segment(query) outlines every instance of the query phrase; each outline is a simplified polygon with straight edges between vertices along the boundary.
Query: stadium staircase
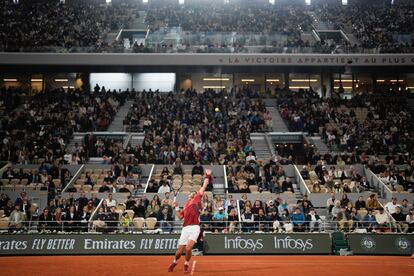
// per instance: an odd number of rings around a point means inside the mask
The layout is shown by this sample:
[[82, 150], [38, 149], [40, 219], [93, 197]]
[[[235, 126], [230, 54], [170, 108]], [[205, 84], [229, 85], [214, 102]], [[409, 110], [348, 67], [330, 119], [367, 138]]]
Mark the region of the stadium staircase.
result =
[[131, 134], [131, 138], [129, 142], [131, 147], [133, 147], [133, 148], [137, 146], [138, 145], [142, 145], [142, 143], [144, 139], [144, 133], [137, 133], [135, 134]]
[[320, 154], [325, 154], [331, 152], [331, 151], [326, 144], [322, 139], [320, 136], [305, 136], [306, 141], [307, 139], [308, 144], [314, 145]]
[[270, 148], [270, 146], [267, 140], [266, 134], [262, 133], [252, 133], [250, 136], [252, 143], [253, 148], [256, 154], [257, 159], [260, 160], [267, 161], [271, 158], [274, 153], [273, 152], [273, 148]]
[[125, 118], [128, 113], [133, 101], [126, 101], [123, 106], [119, 109], [114, 119], [110, 125], [109, 126], [107, 131], [110, 132], [120, 132], [124, 131], [124, 127], [123, 122]]
[[276, 107], [272, 106], [268, 107], [267, 108], [267, 109], [272, 118], [272, 131], [275, 132], [288, 132], [289, 130]]
[[147, 29], [148, 26], [146, 22], [145, 21], [146, 15], [146, 11], [139, 11], [139, 17], [134, 19], [134, 20], [131, 25], [131, 29]]

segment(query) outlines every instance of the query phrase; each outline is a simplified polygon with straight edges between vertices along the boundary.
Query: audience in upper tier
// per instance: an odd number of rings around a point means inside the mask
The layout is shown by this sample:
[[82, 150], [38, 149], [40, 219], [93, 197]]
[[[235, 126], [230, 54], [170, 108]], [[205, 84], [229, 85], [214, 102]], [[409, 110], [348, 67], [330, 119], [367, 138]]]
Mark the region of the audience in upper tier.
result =
[[[406, 53], [414, 51], [413, 28], [413, 6], [412, 1], [391, 6], [364, 0], [354, 1], [343, 7], [339, 0], [334, 4], [314, 1], [310, 6], [294, 3], [245, 5], [241, 3], [186, 3], [182, 6], [176, 1], [157, 3], [141, 6], [140, 2], [107, 5], [102, 1], [92, 1], [74, 0], [70, 1], [48, 0], [33, 1], [21, 0], [16, 4], [11, 0], [4, 0], [2, 6], [4, 20], [0, 24], [0, 51], [89, 52], [199, 52], [227, 53], [234, 52], [292, 53], [299, 52], [335, 53], [352, 52], [386, 53]], [[151, 30], [145, 42], [123, 36], [114, 41], [108, 34], [123, 29], [136, 29], [136, 19], [139, 15], [139, 11], [146, 11], [145, 22]], [[356, 39], [328, 38], [323, 33], [319, 34], [320, 41], [312, 36], [315, 25], [317, 30], [343, 30], [350, 38], [352, 34]], [[171, 35], [180, 37], [178, 45], [165, 41], [164, 37]]]
[[0, 27], [0, 51], [78, 51], [71, 48], [81, 47], [85, 51], [102, 51], [109, 47], [113, 50], [117, 50], [105, 40], [107, 34], [112, 30], [116, 32], [121, 28], [128, 28], [129, 24], [139, 15], [135, 6], [130, 4], [127, 6], [111, 6], [101, 5], [92, 1], [75, 0], [63, 2], [58, 0], [44, 0], [30, 1], [22, 0], [16, 5], [13, 1], [6, 0], [2, 2], [2, 19]]

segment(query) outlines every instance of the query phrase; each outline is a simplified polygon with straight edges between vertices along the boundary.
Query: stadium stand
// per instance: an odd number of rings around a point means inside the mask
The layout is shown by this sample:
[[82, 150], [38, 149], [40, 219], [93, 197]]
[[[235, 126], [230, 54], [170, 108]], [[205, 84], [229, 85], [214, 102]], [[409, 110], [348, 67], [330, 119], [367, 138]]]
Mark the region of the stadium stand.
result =
[[413, 120], [414, 56], [414, 7], [412, 1], [396, 1], [395, 5], [373, 3], [369, 0], [350, 1], [346, 6], [335, 0], [313, 1], [308, 5], [294, 1], [272, 4], [267, 1], [207, 1], [203, 3], [162, 0], [145, 3], [127, 0], [109, 1], [31, 1], [2, 1], [4, 12], [0, 25], [0, 198], [0, 234], [95, 234], [100, 237], [118, 234], [180, 234], [183, 225], [174, 202], [173, 185], [182, 184], [177, 200], [178, 207], [183, 207], [192, 191], [198, 191], [203, 185], [205, 169], [212, 170], [212, 175], [201, 201], [200, 226], [206, 234], [287, 234], [328, 233], [333, 242], [329, 252], [337, 254], [348, 248], [348, 234], [414, 233], [414, 125]]

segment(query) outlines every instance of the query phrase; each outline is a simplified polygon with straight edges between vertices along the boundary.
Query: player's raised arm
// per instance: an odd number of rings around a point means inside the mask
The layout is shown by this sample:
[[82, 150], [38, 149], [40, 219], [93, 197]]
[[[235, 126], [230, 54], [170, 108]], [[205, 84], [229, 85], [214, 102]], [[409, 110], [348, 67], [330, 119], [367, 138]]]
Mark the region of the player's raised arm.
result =
[[211, 177], [212, 171], [210, 169], [206, 169], [205, 172], [205, 176], [204, 180], [203, 185], [200, 189], [199, 192], [202, 196], [203, 195], [209, 183]]
[[173, 204], [173, 208], [175, 209], [176, 213], [176, 215], [180, 220], [183, 219], [184, 215], [183, 211], [179, 208], [178, 203], [174, 201]]

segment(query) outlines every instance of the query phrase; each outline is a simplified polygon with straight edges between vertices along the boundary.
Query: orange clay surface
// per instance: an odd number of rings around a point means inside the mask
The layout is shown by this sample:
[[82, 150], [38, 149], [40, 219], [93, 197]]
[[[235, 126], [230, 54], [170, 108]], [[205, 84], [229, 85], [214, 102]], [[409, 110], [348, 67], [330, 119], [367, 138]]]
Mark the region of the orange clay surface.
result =
[[[351, 256], [347, 257], [333, 256], [198, 256], [192, 258], [190, 264], [192, 271], [189, 275], [203, 276], [210, 275], [218, 276], [223, 275], [232, 275], [236, 276], [245, 275], [281, 275], [285, 276], [306, 275], [328, 275], [332, 276], [343, 275], [351, 276], [356, 275], [376, 276], [393, 275], [414, 275], [414, 259], [410, 257], [372, 256]], [[36, 275], [72, 276], [77, 275], [93, 276], [109, 275], [113, 276], [130, 275], [140, 276], [145, 275], [183, 275], [183, 266], [184, 258], [180, 259], [180, 262], [173, 273], [167, 273], [167, 269], [172, 260], [173, 256], [26, 256], [22, 257], [0, 257], [0, 275], [23, 275], [27, 276]]]

